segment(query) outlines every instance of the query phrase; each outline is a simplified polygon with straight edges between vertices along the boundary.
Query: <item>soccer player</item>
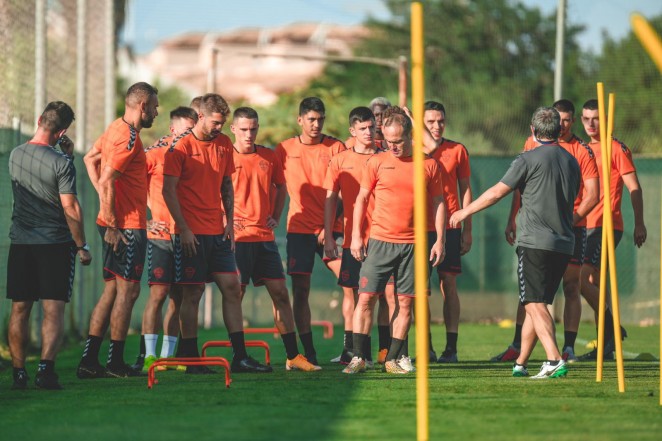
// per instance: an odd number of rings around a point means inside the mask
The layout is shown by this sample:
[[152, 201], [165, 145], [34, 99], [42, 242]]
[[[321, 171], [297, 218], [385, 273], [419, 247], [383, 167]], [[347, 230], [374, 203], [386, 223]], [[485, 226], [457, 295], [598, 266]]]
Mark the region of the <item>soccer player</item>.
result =
[[522, 199], [522, 206], [519, 219], [518, 256], [518, 271], [520, 299], [527, 313], [523, 326], [521, 351], [511, 371], [514, 377], [528, 376], [527, 363], [538, 338], [541, 342], [547, 357], [535, 379], [560, 377], [567, 375], [567, 364], [562, 358], [556, 343], [554, 320], [546, 306], [552, 304], [556, 291], [574, 251], [573, 211], [574, 203], [579, 190], [581, 175], [578, 161], [557, 143], [561, 128], [560, 114], [552, 107], [541, 107], [534, 112], [531, 122], [532, 134], [539, 147], [521, 154], [515, 159], [502, 179], [468, 206], [455, 212], [450, 219], [450, 227], [456, 227], [466, 218], [496, 203], [515, 189], [519, 189]]
[[[622, 142], [614, 138], [608, 142], [612, 142], [610, 195], [615, 243], [615, 248], [622, 238], [624, 225], [621, 208], [623, 185], [629, 190], [634, 217], [634, 225], [633, 238], [636, 246], [641, 248], [647, 237], [647, 232], [644, 222], [644, 215], [643, 196], [630, 149]], [[581, 273], [581, 293], [589, 304], [597, 314], [599, 310], [599, 291], [602, 225], [603, 202], [604, 192], [600, 191], [600, 200], [593, 210], [587, 215], [587, 246]], [[589, 145], [594, 152], [600, 178], [600, 190], [603, 186], [600, 135], [600, 126], [597, 100], [592, 99], [583, 104], [582, 115], [582, 122], [585, 131], [590, 138]], [[607, 307], [605, 313], [604, 338], [604, 353], [605, 359], [613, 359], [614, 344], [613, 317], [611, 310]], [[582, 360], [595, 360], [597, 356], [597, 349], [578, 357]], [[625, 329], [622, 329], [622, 338], [626, 337]]]
[[[399, 359], [408, 358], [403, 352], [410, 324], [414, 297], [414, 203], [412, 143], [412, 121], [400, 107], [392, 107], [385, 112], [383, 127], [384, 138], [390, 151], [372, 156], [368, 161], [361, 180], [361, 187], [354, 206], [352, 236], [350, 250], [355, 259], [362, 261], [359, 284], [359, 297], [355, 310], [353, 328], [354, 346], [354, 356], [343, 372], [349, 374], [365, 371], [366, 366], [363, 341], [370, 330], [373, 309], [378, 295], [383, 292], [390, 277], [395, 274], [396, 308], [392, 321], [393, 326], [391, 343], [384, 366], [387, 373], [406, 374], [413, 371], [400, 366]], [[430, 249], [430, 261], [434, 267], [443, 260], [445, 234], [444, 221], [446, 217], [440, 166], [434, 158], [426, 158], [423, 163], [428, 196], [428, 225], [435, 225], [436, 237]], [[374, 191], [375, 202], [368, 246], [365, 245], [363, 224], [370, 196]]]
[[135, 369], [139, 364], [143, 370], [147, 370], [156, 359], [156, 347], [159, 333], [163, 322], [161, 312], [165, 300], [169, 295], [174, 308], [172, 312], [175, 319], [169, 320], [168, 327], [163, 327], [164, 333], [161, 357], [171, 357], [175, 349], [179, 330], [178, 321], [179, 308], [181, 304], [181, 288], [173, 284], [174, 260], [170, 235], [171, 218], [162, 195], [163, 183], [163, 171], [165, 152], [182, 137], [190, 131], [197, 121], [197, 114], [193, 109], [186, 107], [179, 107], [170, 112], [170, 135], [162, 137], [153, 145], [145, 150], [146, 154], [148, 185], [148, 204], [152, 217], [147, 226], [147, 237], [148, 281], [150, 288], [150, 293], [143, 313], [142, 322], [141, 351]]
[[[139, 373], [123, 362], [124, 345], [134, 304], [139, 294], [147, 244], [146, 231], [147, 191], [146, 158], [139, 132], [143, 128], [149, 128], [158, 114], [157, 89], [145, 82], [139, 82], [129, 88], [125, 97], [126, 113], [111, 124], [86, 155], [85, 162], [90, 179], [99, 195], [100, 209], [97, 224], [104, 246], [104, 290], [91, 315], [89, 334], [82, 358], [77, 369], [77, 376], [82, 379], [97, 378], [106, 376], [115, 377], [135, 376]], [[111, 339], [106, 370], [98, 362], [99, 349], [108, 324], [110, 320]]]
[[[35, 383], [38, 388], [54, 390], [62, 389], [55, 371], [55, 360], [60, 348], [64, 331], [64, 311], [72, 293], [76, 255], [83, 265], [89, 265], [92, 259], [85, 238], [82, 210], [76, 197], [76, 173], [73, 161], [73, 143], [65, 134], [74, 118], [74, 113], [70, 106], [60, 100], [48, 104], [39, 118], [37, 131], [30, 141], [13, 149], [9, 158], [9, 172], [12, 184], [13, 204], [9, 237], [11, 241], [7, 265], [7, 298], [12, 301], [8, 333], [13, 370], [13, 389], [27, 389], [28, 376], [25, 366], [27, 344], [29, 340], [29, 319], [34, 302], [41, 300], [43, 315], [41, 326], [42, 348]], [[58, 144], [62, 152], [54, 149]]]
[[319, 365], [311, 331], [311, 316], [309, 302], [311, 274], [314, 266], [314, 257], [316, 253], [322, 258], [324, 251], [324, 209], [326, 194], [323, 185], [328, 164], [332, 157], [345, 149], [344, 143], [323, 133], [325, 117], [325, 109], [323, 101], [316, 97], [308, 97], [301, 101], [297, 121], [301, 129], [301, 134], [281, 142], [276, 148], [276, 154], [283, 167], [290, 200], [287, 224], [287, 271], [292, 280], [293, 306], [294, 318], [304, 350], [305, 358], [314, 365]]
[[[446, 111], [442, 103], [434, 101], [427, 101], [424, 106], [424, 123], [435, 142], [433, 149], [426, 149], [426, 153], [436, 159], [442, 167], [442, 181], [448, 217], [461, 207], [467, 207], [472, 202], [472, 194], [470, 182], [471, 171], [468, 152], [465, 146], [461, 143], [444, 138]], [[446, 254], [444, 260], [436, 269], [440, 282], [440, 287], [443, 298], [443, 313], [446, 330], [446, 346], [444, 351], [437, 360], [433, 347], [431, 333], [429, 337], [430, 347], [430, 361], [436, 361], [440, 363], [458, 363], [457, 346], [460, 311], [460, 300], [458, 295], [456, 278], [461, 272], [461, 256], [469, 252], [472, 242], [472, 231], [471, 216], [463, 221], [463, 228], [451, 228], [447, 223], [446, 228]]]
[[[332, 229], [335, 219], [339, 193], [342, 197], [344, 221], [344, 238], [340, 272], [338, 283], [343, 289], [344, 293], [342, 309], [345, 323], [344, 347], [339, 362], [346, 365], [352, 360], [353, 339], [352, 330], [355, 301], [358, 291], [359, 274], [361, 263], [353, 258], [349, 250], [352, 231], [352, 221], [354, 205], [360, 188], [361, 177], [367, 161], [377, 150], [374, 140], [375, 126], [375, 116], [368, 107], [356, 107], [349, 113], [349, 126], [353, 147], [340, 153], [332, 158], [325, 178], [324, 187], [327, 192], [325, 207], [325, 242], [325, 253], [328, 259], [338, 259], [338, 250], [332, 235]], [[371, 214], [375, 199], [371, 197], [363, 227], [367, 231], [371, 222]], [[387, 313], [385, 326], [387, 338], [390, 334]], [[364, 352], [369, 355], [371, 348], [365, 347]]]
[[[569, 100], [563, 99], [554, 103], [553, 107], [559, 112], [561, 120], [561, 131], [559, 135], [558, 144], [575, 157], [579, 164], [582, 176], [579, 192], [575, 201], [573, 218], [575, 239], [575, 247], [569, 263], [563, 276], [563, 289], [565, 298], [564, 311], [564, 342], [562, 348], [562, 358], [571, 363], [577, 361], [574, 348], [581, 317], [580, 276], [580, 270], [583, 263], [586, 244], [586, 215], [593, 209], [599, 198], [598, 168], [596, 164], [593, 152], [585, 142], [573, 134], [572, 127], [575, 121], [575, 107]], [[505, 351], [495, 357], [490, 361], [514, 361], [519, 355], [521, 344], [521, 334], [522, 326], [526, 314], [524, 308], [520, 303], [517, 310], [515, 335], [513, 341]], [[508, 223], [505, 231], [507, 243], [514, 245], [516, 237], [516, 222], [515, 217], [519, 209], [520, 201], [519, 191], [515, 189]], [[540, 145], [533, 137], [529, 137], [525, 143], [524, 151], [532, 150]]]
[[[180, 353], [182, 357], [199, 357], [197, 341], [198, 307], [207, 280], [213, 280], [221, 291], [223, 298], [223, 316], [234, 354], [231, 366], [232, 373], [249, 372], [272, 372], [271, 367], [262, 365], [248, 355], [245, 346], [241, 300], [241, 290], [234, 253], [234, 196], [231, 176], [234, 170], [232, 141], [220, 132], [230, 111], [225, 100], [218, 94], [207, 94], [202, 97], [197, 122], [190, 133], [169, 148], [165, 155], [164, 170], [163, 197], [174, 221], [173, 248], [175, 259], [175, 283], [182, 285], [182, 304], [180, 310], [180, 324], [181, 328]], [[186, 372], [192, 374], [204, 374], [214, 372], [204, 366], [188, 366]], [[220, 208], [222, 204], [225, 209], [226, 225], [224, 229]]]
[[[258, 114], [253, 108], [241, 107], [234, 111], [231, 130], [235, 137], [233, 156], [235, 171], [232, 175], [235, 207], [234, 226], [236, 245], [235, 254], [241, 280], [242, 299], [252, 278], [254, 286], [265, 286], [273, 302], [274, 320], [284, 344], [287, 358], [286, 370], [316, 371], [322, 369], [310, 363], [298, 351], [293, 314], [285, 281], [285, 276], [280, 255], [275, 241], [274, 230], [279, 224], [286, 197], [285, 178], [280, 164], [272, 150], [255, 143], [259, 127]], [[272, 188], [276, 193], [274, 203], [272, 208], [271, 199]]]

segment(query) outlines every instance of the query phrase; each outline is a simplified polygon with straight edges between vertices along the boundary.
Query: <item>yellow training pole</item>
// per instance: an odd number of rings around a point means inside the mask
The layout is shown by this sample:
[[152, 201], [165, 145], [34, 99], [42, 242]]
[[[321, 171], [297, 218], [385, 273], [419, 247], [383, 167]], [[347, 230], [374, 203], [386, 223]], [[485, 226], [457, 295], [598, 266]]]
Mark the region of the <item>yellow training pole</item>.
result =
[[[635, 34], [645, 49], [662, 74], [662, 42], [659, 36], [646, 20], [640, 14], [632, 14], [631, 21], [633, 28]], [[660, 274], [660, 360], [662, 360], [662, 222], [661, 224], [661, 250], [660, 261], [661, 263]], [[660, 405], [662, 405], [662, 364], [660, 370]], [[662, 211], [660, 218], [662, 221]]]
[[662, 72], [662, 43], [659, 36], [656, 32], [650, 25], [647, 20], [637, 13], [631, 15], [631, 23], [635, 34], [661, 72]]
[[[620, 322], [620, 315], [617, 276], [613, 222], [613, 215], [610, 204], [608, 210], [605, 210], [604, 216], [608, 218], [609, 226], [607, 230], [608, 238], [607, 242], [608, 248], [609, 276], [611, 291], [611, 301], [613, 318], [615, 349], [617, 365], [618, 387], [622, 394], [625, 390], [625, 385]], [[614, 93], [609, 93], [608, 107], [609, 111], [606, 137], [607, 149], [607, 155], [611, 166], [612, 150], [612, 138], [614, 117], [615, 97]], [[605, 225], [603, 221], [603, 230]]]
[[602, 162], [603, 204], [603, 220], [600, 270], [599, 295], [599, 303], [598, 320], [597, 339], [596, 382], [602, 382], [604, 351], [604, 329], [606, 296], [606, 279], [607, 273], [605, 270], [607, 263], [607, 227], [604, 214], [607, 209], [606, 207], [611, 207], [610, 196], [610, 162], [607, 155], [606, 136], [606, 123], [604, 101], [604, 86], [602, 82], [597, 82], [597, 93], [600, 127], [600, 145]]
[[428, 346], [428, 305], [427, 234], [426, 209], [427, 201], [423, 168], [424, 157], [423, 150], [423, 134], [425, 129], [423, 124], [424, 104], [424, 63], [423, 40], [423, 8], [421, 2], [414, 2], [411, 6], [412, 112], [414, 117], [414, 144], [413, 151], [414, 163], [415, 211], [414, 215], [415, 237], [415, 287], [416, 357], [417, 369], [416, 373], [417, 399], [417, 440], [422, 441], [427, 441], [429, 437], [429, 416], [428, 363], [429, 359]]

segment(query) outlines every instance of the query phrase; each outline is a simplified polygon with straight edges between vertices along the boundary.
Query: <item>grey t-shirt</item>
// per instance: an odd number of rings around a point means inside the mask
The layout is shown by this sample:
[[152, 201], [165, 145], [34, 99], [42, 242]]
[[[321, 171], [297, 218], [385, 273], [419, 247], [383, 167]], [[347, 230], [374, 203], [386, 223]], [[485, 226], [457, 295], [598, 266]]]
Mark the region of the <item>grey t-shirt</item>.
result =
[[72, 160], [50, 146], [26, 143], [17, 147], [11, 152], [9, 160], [9, 171], [12, 183], [13, 203], [12, 221], [9, 236], [13, 244], [52, 244], [73, 241], [65, 217], [59, 194], [76, 194], [76, 171]]
[[542, 146], [519, 155], [513, 162], [501, 181], [508, 186], [521, 192], [522, 202], [518, 222], [518, 245], [524, 247], [558, 252], [572, 255], [574, 245], [573, 220], [574, 201], [578, 192], [581, 178], [579, 164], [573, 156], [560, 146], [553, 144]]

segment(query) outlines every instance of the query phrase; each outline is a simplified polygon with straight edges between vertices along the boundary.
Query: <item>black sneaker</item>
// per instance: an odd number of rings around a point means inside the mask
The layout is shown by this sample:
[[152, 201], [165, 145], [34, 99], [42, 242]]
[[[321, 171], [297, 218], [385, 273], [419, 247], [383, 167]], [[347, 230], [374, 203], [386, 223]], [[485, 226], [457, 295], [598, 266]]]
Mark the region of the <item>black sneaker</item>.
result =
[[106, 369], [102, 365], [97, 362], [96, 364], [88, 364], [81, 361], [78, 366], [76, 374], [79, 379], [89, 379], [106, 378]]
[[186, 370], [185, 373], [188, 374], [199, 375], [210, 374], [214, 374], [217, 372], [213, 370], [204, 365], [188, 365], [190, 366], [186, 366]]
[[29, 379], [27, 372], [23, 368], [14, 375], [13, 383], [11, 389], [14, 390], [23, 390], [27, 389], [27, 383]]
[[127, 364], [120, 364], [116, 366], [110, 365], [106, 365], [106, 373], [107, 377], [119, 378], [123, 378], [132, 377], [142, 376], [142, 372], [138, 372], [133, 369], [133, 367]]
[[[614, 347], [614, 342], [615, 341], [611, 340], [605, 343], [603, 355], [603, 361], [612, 361], [615, 359], [614, 352], [615, 348]], [[597, 347], [591, 351], [578, 357], [577, 356], [578, 361], [597, 361]]]
[[[242, 360], [233, 359], [231, 366], [231, 373], [269, 373], [273, 371], [272, 367], [261, 364], [250, 356]], [[316, 365], [316, 360], [314, 363], [312, 360], [308, 359], [309, 362]]]
[[134, 371], [138, 372], [142, 372], [144, 365], [145, 360], [145, 356], [143, 355], [138, 355], [136, 361], [131, 367]]
[[35, 384], [39, 389], [52, 390], [59, 390], [63, 389], [58, 380], [58, 375], [52, 371], [48, 372], [44, 371], [41, 371], [36, 373], [35, 380]]

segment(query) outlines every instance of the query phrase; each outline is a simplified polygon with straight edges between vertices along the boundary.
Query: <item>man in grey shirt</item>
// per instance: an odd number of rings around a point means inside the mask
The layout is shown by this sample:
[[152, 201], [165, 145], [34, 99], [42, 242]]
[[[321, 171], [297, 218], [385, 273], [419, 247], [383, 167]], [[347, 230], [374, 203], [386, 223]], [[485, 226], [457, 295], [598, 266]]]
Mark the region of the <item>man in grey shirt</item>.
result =
[[526, 316], [522, 330], [522, 341], [521, 352], [513, 367], [513, 377], [529, 376], [526, 364], [538, 338], [544, 347], [547, 357], [535, 379], [560, 377], [567, 375], [567, 363], [563, 361], [556, 342], [554, 321], [545, 304], [552, 303], [558, 287], [574, 249], [573, 208], [581, 177], [579, 165], [574, 157], [556, 143], [561, 129], [559, 112], [551, 107], [541, 107], [534, 112], [531, 123], [532, 136], [541, 147], [522, 153], [515, 159], [501, 181], [488, 190], [471, 204], [451, 216], [450, 223], [452, 227], [459, 225], [465, 218], [494, 204], [514, 190], [520, 190], [522, 201], [519, 220], [520, 228], [517, 247], [520, 302], [525, 306]]
[[[73, 144], [64, 134], [74, 118], [73, 110], [65, 102], [50, 102], [39, 119], [37, 132], [29, 142], [12, 149], [9, 160], [9, 170], [12, 183], [13, 199], [12, 223], [9, 236], [11, 240], [7, 269], [7, 298], [13, 300], [9, 324], [9, 344], [12, 358], [14, 383], [12, 389], [26, 389], [28, 378], [25, 364], [30, 312], [34, 302], [41, 300], [43, 310], [41, 358], [35, 380], [36, 387], [44, 389], [61, 389], [54, 367], [55, 359], [61, 343], [63, 334], [65, 305], [70, 299], [72, 291], [76, 254], [83, 265], [89, 265], [91, 258], [85, 239], [82, 211], [76, 196], [76, 176], [72, 158]], [[62, 153], [53, 147], [59, 142]]]

